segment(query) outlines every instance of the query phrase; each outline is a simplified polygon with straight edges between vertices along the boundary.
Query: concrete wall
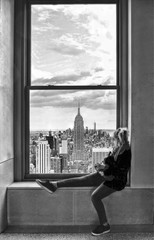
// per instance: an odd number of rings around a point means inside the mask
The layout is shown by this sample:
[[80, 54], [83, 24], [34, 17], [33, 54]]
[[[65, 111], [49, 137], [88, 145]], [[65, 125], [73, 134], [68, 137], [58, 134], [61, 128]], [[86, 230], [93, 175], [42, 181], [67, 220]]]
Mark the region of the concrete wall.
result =
[[[117, 223], [121, 224], [121, 220], [128, 224], [153, 224], [153, 189], [153, 173], [154, 175], [153, 163], [154, 159], [153, 155], [154, 117], [153, 90], [154, 79], [153, 45], [154, 13], [153, 0], [132, 0], [130, 8], [131, 24], [131, 50], [131, 91], [131, 115], [130, 120], [131, 130], [132, 156], [131, 179], [131, 187], [126, 189], [111, 196], [104, 201], [111, 224]], [[92, 224], [97, 220], [96, 214], [92, 207], [89, 197], [92, 189], [87, 189], [85, 192], [80, 189], [65, 190], [60, 190], [54, 195], [50, 195], [36, 186], [33, 188], [30, 182], [30, 186], [22, 188], [13, 185], [9, 187], [8, 202], [8, 219], [10, 224], [49, 224], [54, 225], [67, 223], [68, 224], [83, 224], [87, 223]], [[5, 136], [2, 141], [3, 145], [1, 153], [0, 164], [2, 184], [1, 186], [0, 205], [1, 209], [6, 213], [5, 198], [5, 192], [6, 186], [13, 180], [13, 155], [12, 142], [13, 134], [11, 125], [13, 125], [12, 98], [13, 98], [12, 85], [11, 65], [8, 60], [12, 57], [11, 48], [7, 56], [8, 51], [3, 52], [3, 59], [7, 59], [8, 62], [4, 64], [3, 69], [8, 66], [9, 70], [0, 77], [1, 94], [2, 101], [0, 101], [1, 107], [3, 114], [0, 124], [2, 126], [7, 122], [7, 129], [5, 128], [0, 136]], [[5, 225], [6, 218], [6, 214], [1, 214], [1, 220]], [[11, 33], [9, 25], [3, 29], [8, 30], [7, 38]], [[6, 38], [3, 42], [3, 51], [5, 44], [11, 44]], [[14, 1], [3, 0], [1, 4], [8, 4]], [[5, 24], [8, 24], [10, 18], [8, 18]], [[114, 207], [120, 205], [120, 209]], [[87, 221], [83, 218], [87, 215]], [[6, 13], [10, 15], [10, 10]], [[5, 105], [5, 115], [3, 110]], [[59, 201], [59, 205], [57, 207], [57, 201]], [[7, 86], [4, 82], [9, 83]], [[17, 198], [18, 204], [15, 203]], [[69, 205], [69, 209], [65, 207]], [[124, 207], [127, 203], [127, 208]], [[2, 37], [2, 30], [0, 36]], [[10, 9], [9, 5], [7, 9]]]
[[131, 171], [131, 188], [149, 188], [154, 187], [154, 0], [131, 0], [131, 23], [132, 21], [131, 30], [131, 53], [132, 57], [131, 74], [132, 80], [131, 84], [132, 92], [132, 112], [131, 116], [132, 140], [132, 145], [133, 155]]
[[[129, 39], [130, 41], [131, 64], [130, 68], [131, 76], [131, 96], [131, 104], [129, 116], [131, 129], [132, 158], [131, 175], [131, 186], [120, 192], [116, 192], [104, 200], [108, 218], [110, 224], [147, 224], [151, 225], [154, 224], [153, 207], [153, 193], [154, 195], [153, 176], [154, 172], [153, 165], [154, 160], [153, 155], [153, 136], [154, 130], [153, 105], [153, 96], [154, 92], [153, 85], [154, 64], [153, 59], [153, 47], [154, 41], [153, 36], [154, 27], [153, 0], [132, 0], [129, 14], [131, 22]], [[8, 221], [10, 225], [53, 225], [89, 225], [98, 224], [98, 218], [90, 200], [90, 196], [93, 188], [59, 189], [56, 193], [52, 195], [41, 189], [34, 183], [26, 183], [14, 183], [9, 187], [8, 196]]]
[[[27, 182], [17, 182], [8, 187], [8, 193], [8, 222], [9, 226], [25, 226], [29, 225], [34, 226], [44, 226], [42, 225], [51, 226], [62, 226], [71, 225], [76, 226], [95, 225], [99, 224], [97, 214], [91, 201], [91, 194], [95, 188], [84, 187], [80, 188], [63, 188], [59, 189], [53, 194], [48, 193], [35, 183]], [[146, 224], [153, 225], [153, 211], [152, 213], [153, 204], [152, 197], [153, 189], [136, 189], [126, 188], [125, 190], [117, 192], [104, 199], [103, 201], [105, 205], [108, 220], [111, 225], [119, 225]]]
[[0, 114], [0, 138], [1, 136], [0, 143], [0, 232], [4, 230], [7, 224], [6, 196], [6, 189], [9, 184], [13, 182], [13, 160], [14, 156], [13, 149], [13, 34], [14, 30], [13, 23], [14, 15], [13, 17], [14, 7], [14, 0], [0, 0]]

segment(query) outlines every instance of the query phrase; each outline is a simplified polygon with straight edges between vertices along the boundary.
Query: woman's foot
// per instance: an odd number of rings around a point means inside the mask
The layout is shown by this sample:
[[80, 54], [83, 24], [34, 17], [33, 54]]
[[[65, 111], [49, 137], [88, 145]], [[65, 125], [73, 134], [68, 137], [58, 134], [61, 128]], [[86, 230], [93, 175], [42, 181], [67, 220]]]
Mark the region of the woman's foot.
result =
[[102, 234], [104, 234], [110, 232], [110, 225], [108, 224], [106, 225], [100, 225], [98, 226], [91, 232], [93, 236], [98, 236]]
[[44, 189], [50, 193], [52, 193], [56, 191], [57, 187], [53, 184], [48, 181], [50, 180], [45, 180], [45, 181], [38, 179], [35, 181]]

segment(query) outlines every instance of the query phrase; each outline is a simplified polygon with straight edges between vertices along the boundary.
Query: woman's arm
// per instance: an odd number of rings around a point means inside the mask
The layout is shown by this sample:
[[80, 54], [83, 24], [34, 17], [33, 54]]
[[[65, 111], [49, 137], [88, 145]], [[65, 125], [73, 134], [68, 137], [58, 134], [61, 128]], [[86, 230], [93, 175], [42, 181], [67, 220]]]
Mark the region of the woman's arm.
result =
[[112, 170], [112, 174], [117, 177], [118, 175], [119, 177], [124, 175], [122, 174], [126, 174], [128, 171], [130, 167], [131, 159], [131, 153], [130, 149], [123, 152], [123, 153], [118, 156], [117, 161], [116, 161]]

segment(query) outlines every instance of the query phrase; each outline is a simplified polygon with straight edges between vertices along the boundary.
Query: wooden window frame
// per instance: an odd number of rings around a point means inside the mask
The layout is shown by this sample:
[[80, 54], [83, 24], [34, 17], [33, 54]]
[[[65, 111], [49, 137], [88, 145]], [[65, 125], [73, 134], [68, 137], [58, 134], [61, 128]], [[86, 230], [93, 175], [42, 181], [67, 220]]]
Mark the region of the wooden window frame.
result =
[[[29, 141], [29, 135], [27, 129], [29, 129], [29, 111], [27, 106], [29, 105], [29, 97], [28, 95], [29, 89], [36, 89], [35, 85], [30, 87], [30, 30], [28, 26], [30, 26], [30, 4], [72, 4], [71, 0], [15, 0], [15, 12], [14, 35], [14, 47], [15, 51], [14, 58], [14, 129], [14, 150], [15, 160], [14, 169], [15, 181], [29, 181], [37, 179], [35, 178], [50, 179], [59, 179], [85, 175], [83, 174], [29, 174], [28, 170], [29, 166], [28, 167], [29, 162], [27, 159], [29, 155], [29, 145], [25, 143]], [[128, 4], [127, 0], [99, 0], [95, 1], [91, 0], [74, 0], [73, 4], [78, 4], [87, 3], [91, 4], [104, 3], [117, 3], [117, 83], [116, 87], [110, 86], [73, 86], [73, 89], [112, 89], [116, 89], [118, 93], [117, 104], [117, 127], [128, 127]], [[58, 89], [61, 87], [55, 86], [44, 86], [39, 89]], [[72, 86], [63, 86], [63, 89], [72, 89]], [[130, 184], [130, 176], [129, 178], [129, 186]]]

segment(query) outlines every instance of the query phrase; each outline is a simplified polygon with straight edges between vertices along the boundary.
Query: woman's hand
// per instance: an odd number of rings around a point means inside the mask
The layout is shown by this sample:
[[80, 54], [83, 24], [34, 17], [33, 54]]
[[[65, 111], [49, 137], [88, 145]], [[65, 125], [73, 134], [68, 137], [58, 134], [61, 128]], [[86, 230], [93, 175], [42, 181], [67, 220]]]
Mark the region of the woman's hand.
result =
[[108, 181], [112, 181], [114, 178], [114, 176], [112, 175], [108, 175], [110, 176], [104, 176], [105, 180]]
[[95, 164], [95, 167], [96, 171], [99, 171], [99, 169], [101, 165], [102, 164], [99, 163]]
[[108, 169], [109, 166], [106, 164], [106, 165], [103, 163], [99, 164], [98, 162], [95, 166], [96, 171], [99, 171]]

